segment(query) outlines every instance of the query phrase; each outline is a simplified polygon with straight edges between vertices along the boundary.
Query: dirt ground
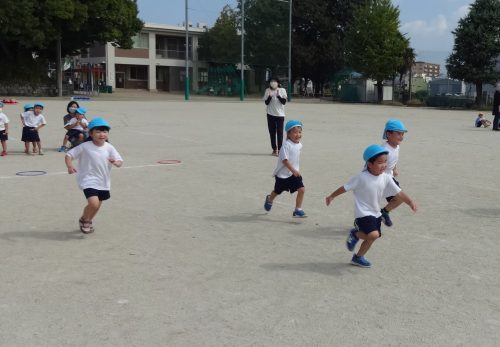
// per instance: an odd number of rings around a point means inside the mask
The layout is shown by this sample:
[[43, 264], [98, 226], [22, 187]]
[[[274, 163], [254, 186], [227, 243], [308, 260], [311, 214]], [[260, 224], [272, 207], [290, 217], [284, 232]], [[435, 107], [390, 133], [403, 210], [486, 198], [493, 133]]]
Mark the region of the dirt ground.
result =
[[[500, 133], [474, 127], [475, 111], [342, 104], [296, 99], [286, 106], [288, 119], [298, 118], [304, 122], [301, 169], [306, 189], [304, 206], [308, 219], [292, 219], [294, 196], [282, 194], [268, 214], [263, 209], [264, 198], [273, 188], [272, 172], [276, 163], [269, 144], [263, 102], [257, 99], [237, 100], [193, 96], [187, 103], [182, 95], [117, 93], [80, 102], [88, 109], [88, 117], [104, 116], [111, 124], [110, 140], [125, 159], [123, 168], [112, 170], [111, 200], [105, 202], [94, 222], [96, 233], [85, 236], [78, 231], [78, 222], [85, 200], [73, 176], [67, 174], [62, 154], [56, 151], [63, 139], [62, 119], [68, 99], [46, 99], [44, 112], [49, 124], [40, 131], [45, 155], [27, 156], [23, 152], [19, 114], [26, 99], [3, 108], [11, 121], [8, 157], [0, 157], [1, 208], [0, 249], [0, 346], [361, 346], [496, 346], [500, 338], [500, 242], [497, 236], [500, 219], [500, 168], [497, 162]], [[349, 265], [351, 256], [344, 244], [353, 219], [353, 197], [348, 192], [326, 207], [323, 198], [362, 169], [362, 150], [369, 144], [382, 142], [382, 129], [387, 118], [400, 118], [409, 129], [401, 148], [399, 166], [401, 187], [417, 202], [419, 209], [415, 214], [405, 204], [391, 213], [395, 226], [382, 228], [383, 238], [377, 240], [367, 256], [374, 266], [367, 270]], [[30, 177], [17, 176], [20, 171], [45, 170], [45, 175]], [[159, 160], [180, 160], [179, 164], [158, 164]]]

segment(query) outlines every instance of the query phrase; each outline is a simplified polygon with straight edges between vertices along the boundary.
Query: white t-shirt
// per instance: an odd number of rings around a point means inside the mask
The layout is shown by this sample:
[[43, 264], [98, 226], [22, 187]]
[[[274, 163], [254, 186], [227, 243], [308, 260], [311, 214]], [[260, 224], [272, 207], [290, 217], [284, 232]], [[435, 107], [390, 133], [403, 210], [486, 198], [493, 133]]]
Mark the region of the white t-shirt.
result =
[[364, 170], [350, 179], [344, 186], [345, 191], [353, 191], [355, 202], [355, 218], [361, 218], [367, 216], [373, 216], [377, 218], [381, 216], [380, 208], [380, 201], [384, 198], [398, 194], [402, 190], [394, 183], [392, 176], [384, 172], [378, 176], [372, 175], [368, 170]]
[[8, 118], [4, 113], [0, 112], [0, 131], [6, 130], [5, 129], [5, 124], [9, 123], [9, 119]]
[[89, 188], [100, 190], [110, 190], [111, 185], [110, 178], [110, 173], [112, 166], [108, 159], [113, 159], [122, 161], [122, 158], [113, 145], [106, 142], [103, 146], [96, 146], [92, 141], [88, 141], [77, 146], [68, 151], [67, 155], [74, 159], [78, 160], [77, 173], [77, 181], [80, 188], [82, 190]]
[[277, 88], [276, 90], [272, 90], [268, 87], [265, 92], [263, 100], [267, 100], [270, 95], [273, 95], [268, 105], [266, 105], [266, 110], [267, 114], [274, 116], [281, 117], [285, 117], [285, 110], [284, 106], [278, 98], [277, 99], [276, 93], [279, 93], [280, 97], [287, 99], [287, 94], [285, 88]]
[[393, 171], [397, 164], [399, 157], [399, 145], [395, 148], [390, 145], [386, 140], [382, 145], [388, 152], [387, 167], [385, 171], [387, 173], [393, 176]]
[[[74, 117], [73, 116], [64, 126], [64, 127], [76, 124], [78, 121], [78, 119]], [[79, 123], [78, 125], [70, 129], [70, 130], [74, 129], [75, 130], [85, 131], [85, 130]], [[85, 126], [88, 126], [88, 121], [84, 118], [82, 118], [81, 121]]]
[[47, 124], [45, 119], [43, 115], [41, 114], [40, 114], [36, 116], [33, 112], [30, 111], [22, 113], [25, 125], [29, 127], [36, 127], [42, 124]]
[[272, 175], [285, 179], [293, 175], [283, 163], [283, 160], [287, 159], [288, 161], [295, 170], [300, 171], [299, 166], [300, 152], [302, 147], [302, 143], [295, 143], [291, 140], [287, 139], [283, 144], [280, 150], [277, 162], [277, 165]]

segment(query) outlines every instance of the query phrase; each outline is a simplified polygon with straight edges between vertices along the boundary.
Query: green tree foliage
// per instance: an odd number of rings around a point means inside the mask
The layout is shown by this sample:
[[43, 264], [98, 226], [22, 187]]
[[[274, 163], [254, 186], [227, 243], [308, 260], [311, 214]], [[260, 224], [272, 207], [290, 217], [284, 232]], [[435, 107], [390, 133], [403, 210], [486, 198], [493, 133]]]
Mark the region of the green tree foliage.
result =
[[500, 78], [500, 72], [495, 70], [496, 60], [500, 55], [500, 0], [477, 0], [471, 5], [469, 14], [460, 20], [456, 29], [453, 33], [455, 36], [454, 48], [447, 60], [446, 68], [450, 77], [475, 84], [477, 93], [476, 104], [481, 107], [482, 101], [482, 87], [483, 83], [493, 83]]
[[133, 44], [132, 37], [141, 30], [143, 22], [137, 18], [138, 12], [136, 0], [3, 0], [0, 9], [0, 77], [4, 79], [29, 79], [34, 80], [49, 60], [54, 61], [57, 41], [61, 39], [62, 55], [71, 54], [96, 42], [102, 43], [111, 42], [124, 48], [130, 48]]
[[200, 59], [208, 61], [212, 63], [236, 63], [241, 60], [240, 53], [240, 37], [237, 31], [238, 26], [237, 21], [237, 17], [233, 9], [227, 5], [223, 9], [219, 17], [213, 27], [208, 30], [199, 40], [199, 51]]
[[367, 3], [367, 0], [293, 0], [293, 27], [292, 66], [294, 75], [298, 77], [308, 77], [320, 85], [333, 77], [334, 73], [345, 67], [345, 35], [348, 27], [352, 24], [355, 9], [362, 5]]
[[366, 77], [377, 81], [378, 101], [381, 102], [383, 95], [383, 81], [394, 76], [403, 62], [403, 55], [404, 51], [408, 46], [408, 42], [399, 31], [399, 9], [391, 4], [391, 0], [371, 0], [367, 4], [360, 7], [355, 11], [353, 23], [348, 29], [346, 36], [346, 45], [347, 61], [349, 65]]

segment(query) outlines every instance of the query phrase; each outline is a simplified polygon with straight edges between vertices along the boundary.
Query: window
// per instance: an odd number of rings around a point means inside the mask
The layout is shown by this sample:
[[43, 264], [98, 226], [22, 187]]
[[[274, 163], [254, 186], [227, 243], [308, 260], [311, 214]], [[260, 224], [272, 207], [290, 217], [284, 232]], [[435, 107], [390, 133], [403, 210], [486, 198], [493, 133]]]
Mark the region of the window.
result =
[[200, 73], [199, 77], [199, 81], [201, 82], [205, 82], [204, 83], [208, 82], [208, 71], [202, 71], [200, 68], [199, 75]]
[[149, 47], [149, 34], [147, 33], [139, 33], [132, 38], [133, 40], [133, 48], [139, 48], [148, 49]]
[[132, 80], [146, 80], [148, 79], [148, 75], [147, 66], [130, 66], [130, 75], [129, 79]]

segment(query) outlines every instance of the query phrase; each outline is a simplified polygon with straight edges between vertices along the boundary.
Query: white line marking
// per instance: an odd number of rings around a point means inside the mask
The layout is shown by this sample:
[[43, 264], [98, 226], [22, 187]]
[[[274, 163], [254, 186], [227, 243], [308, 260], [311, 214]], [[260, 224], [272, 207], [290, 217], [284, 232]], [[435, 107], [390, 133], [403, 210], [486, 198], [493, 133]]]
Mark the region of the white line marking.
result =
[[[9, 179], [18, 178], [33, 177], [37, 177], [52, 176], [68, 174], [68, 172], [66, 171], [62, 171], [58, 172], [54, 172], [36, 176], [21, 176], [14, 174], [10, 176], [0, 176], [0, 179]], [[181, 164], [182, 163], [179, 163], [175, 164], [151, 164], [132, 166], [126, 166], [119, 168], [122, 169], [133, 169], [150, 167], [169, 166], [177, 166]]]

